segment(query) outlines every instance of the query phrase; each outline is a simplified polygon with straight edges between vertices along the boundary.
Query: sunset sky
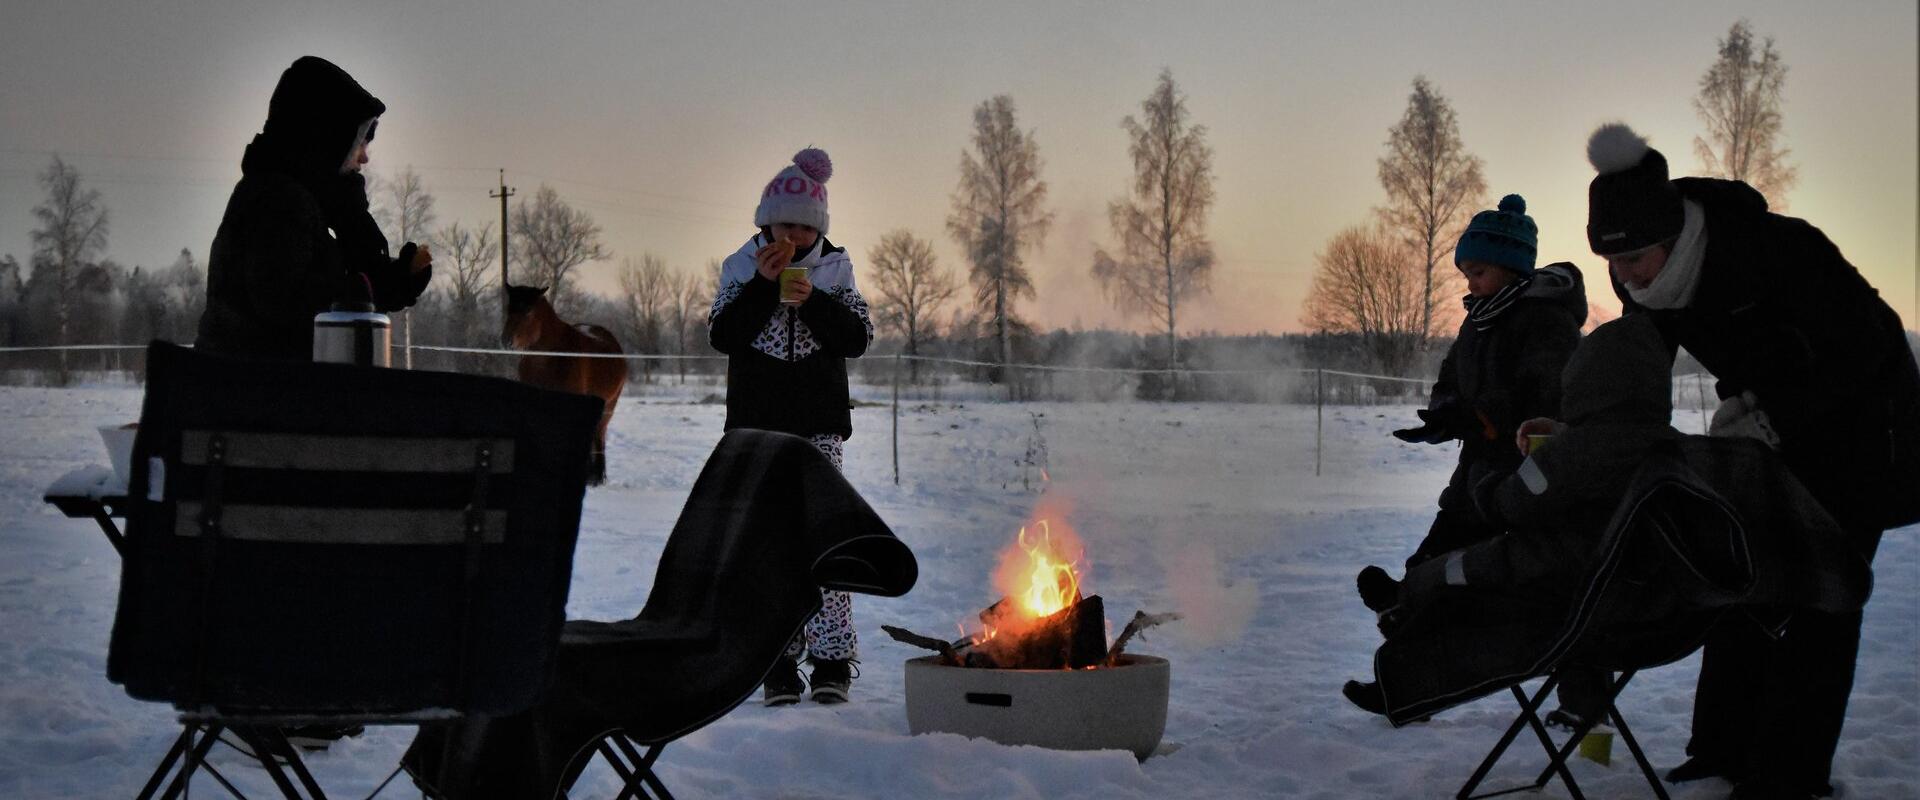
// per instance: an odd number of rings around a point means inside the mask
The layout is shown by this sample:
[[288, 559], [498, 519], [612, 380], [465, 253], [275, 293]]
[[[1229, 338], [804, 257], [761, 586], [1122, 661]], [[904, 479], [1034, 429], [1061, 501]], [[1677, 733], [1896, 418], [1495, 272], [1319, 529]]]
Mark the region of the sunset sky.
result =
[[1590, 296], [1617, 308], [1585, 243], [1586, 135], [1599, 123], [1621, 119], [1650, 137], [1681, 175], [1700, 169], [1691, 141], [1703, 128], [1690, 103], [1727, 27], [1744, 16], [1787, 62], [1784, 142], [1801, 174], [1786, 211], [1821, 226], [1914, 328], [1917, 235], [1916, 6], [1911, 0], [1834, 2], [1532, 2], [800, 3], [216, 2], [11, 1], [0, 34], [0, 252], [28, 261], [37, 175], [58, 152], [102, 195], [113, 216], [108, 256], [124, 264], [166, 266], [183, 246], [204, 260], [249, 137], [259, 131], [277, 75], [302, 53], [339, 63], [387, 104], [369, 169], [386, 175], [410, 163], [437, 197], [440, 222], [497, 223], [496, 169], [527, 196], [544, 182], [596, 218], [614, 258], [582, 267], [588, 287], [611, 293], [621, 258], [653, 251], [675, 267], [698, 271], [745, 240], [760, 187], [802, 146], [820, 146], [833, 156], [831, 240], [851, 249], [858, 269], [882, 233], [900, 227], [932, 240], [946, 269], [966, 268], [944, 228], [974, 105], [1008, 93], [1039, 145], [1056, 222], [1043, 250], [1030, 256], [1039, 297], [1021, 312], [1047, 326], [1147, 326], [1114, 313], [1087, 276], [1093, 248], [1111, 241], [1104, 209], [1131, 181], [1121, 117], [1137, 112], [1161, 68], [1170, 68], [1215, 151], [1217, 200], [1209, 229], [1220, 260], [1212, 293], [1185, 316], [1184, 331], [1296, 331], [1318, 249], [1341, 228], [1366, 221], [1383, 199], [1375, 162], [1418, 74], [1453, 101], [1466, 147], [1485, 161], [1489, 208], [1505, 192], [1524, 194], [1541, 231], [1541, 261], [1573, 260], [1590, 274]]

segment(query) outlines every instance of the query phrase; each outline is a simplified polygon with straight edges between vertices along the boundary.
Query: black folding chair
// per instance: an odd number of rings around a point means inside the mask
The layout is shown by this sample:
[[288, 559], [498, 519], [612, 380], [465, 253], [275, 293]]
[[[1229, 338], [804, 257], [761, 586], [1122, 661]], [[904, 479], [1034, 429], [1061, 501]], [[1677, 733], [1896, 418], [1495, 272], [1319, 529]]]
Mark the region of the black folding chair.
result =
[[147, 389], [134, 453], [124, 566], [107, 675], [138, 699], [172, 703], [181, 713], [182, 731], [139, 796], [180, 797], [200, 770], [241, 796], [207, 759], [222, 733], [237, 737], [257, 755], [280, 793], [289, 798], [325, 795], [281, 729], [293, 725], [410, 724], [473, 713], [510, 714], [530, 706], [550, 676], [564, 612], [592, 434], [602, 405], [594, 398], [548, 392], [496, 378], [315, 364], [236, 361], [156, 342], [149, 350]]
[[[1599, 717], [1582, 721], [1568, 736], [1562, 744], [1556, 745], [1537, 712], [1560, 682], [1560, 675], [1555, 671], [1530, 698], [1518, 684], [1508, 687], [1522, 710], [1495, 746], [1456, 795], [1456, 800], [1472, 800], [1543, 788], [1557, 775], [1573, 800], [1585, 799], [1566, 763], [1581, 742], [1603, 719]], [[1531, 728], [1549, 758], [1549, 763], [1531, 783], [1480, 794], [1474, 794], [1523, 728]], [[1627, 670], [1610, 679], [1606, 697], [1605, 721], [1610, 722], [1628, 748], [1655, 795], [1662, 800], [1671, 799], [1617, 707], [1616, 700], [1634, 674], [1635, 670]]]
[[568, 622], [562, 636], [553, 686], [529, 712], [502, 719], [477, 719], [423, 727], [403, 762], [429, 796], [455, 798], [550, 797], [570, 791], [596, 757], [604, 757], [621, 780], [621, 797], [672, 798], [653, 766], [666, 745], [713, 722], [753, 695], [793, 637], [821, 606], [821, 587], [888, 596], [906, 593], [918, 577], [915, 558], [824, 456], [798, 436], [754, 430], [728, 431], [705, 465], [664, 547], [647, 601], [638, 616], [627, 620]]

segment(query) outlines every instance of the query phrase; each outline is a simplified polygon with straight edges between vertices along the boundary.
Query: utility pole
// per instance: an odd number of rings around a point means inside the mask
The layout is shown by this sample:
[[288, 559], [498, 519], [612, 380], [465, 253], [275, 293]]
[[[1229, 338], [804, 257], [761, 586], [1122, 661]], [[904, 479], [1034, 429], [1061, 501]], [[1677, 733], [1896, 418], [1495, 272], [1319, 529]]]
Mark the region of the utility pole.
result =
[[502, 301], [503, 319], [506, 312], [508, 277], [509, 234], [508, 221], [508, 198], [516, 193], [504, 183], [504, 168], [500, 172], [500, 187], [497, 193], [489, 192], [489, 198], [499, 198], [501, 206], [501, 216], [500, 239], [501, 243]]

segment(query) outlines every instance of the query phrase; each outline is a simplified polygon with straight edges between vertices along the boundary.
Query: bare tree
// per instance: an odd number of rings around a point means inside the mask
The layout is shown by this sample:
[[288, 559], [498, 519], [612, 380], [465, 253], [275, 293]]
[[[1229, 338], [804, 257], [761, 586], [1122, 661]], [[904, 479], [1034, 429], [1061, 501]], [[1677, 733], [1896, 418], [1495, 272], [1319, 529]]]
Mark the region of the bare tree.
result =
[[[908, 230], [898, 229], [884, 234], [878, 243], [869, 250], [868, 257], [874, 266], [878, 302], [874, 309], [876, 326], [903, 338], [907, 356], [918, 356], [920, 343], [933, 333], [935, 315], [957, 293], [958, 285], [954, 275], [938, 265], [930, 242], [916, 237]], [[909, 364], [911, 382], [917, 383], [918, 361]]]
[[[959, 185], [952, 197], [952, 210], [947, 223], [948, 230], [967, 255], [971, 267], [969, 275], [977, 301], [989, 317], [997, 339], [1000, 364], [1011, 363], [1011, 335], [1018, 326], [1013, 320], [1013, 303], [1023, 296], [1034, 297], [1034, 286], [1022, 260], [1022, 251], [1041, 245], [1053, 216], [1043, 208], [1048, 185], [1038, 176], [1042, 165], [1032, 132], [1022, 132], [1016, 125], [1013, 98], [999, 95], [981, 103], [974, 111], [973, 152], [962, 151]], [[1010, 397], [1015, 389], [1012, 381], [1008, 381]]]
[[672, 334], [675, 345], [675, 354], [683, 357], [676, 361], [679, 382], [684, 384], [687, 362], [684, 357], [690, 355], [688, 343], [701, 339], [693, 334], [694, 326], [703, 320], [708, 297], [705, 283], [697, 273], [675, 270], [668, 279], [667, 317], [673, 328]]
[[1449, 290], [1458, 277], [1444, 259], [1486, 190], [1481, 159], [1466, 152], [1459, 135], [1456, 115], [1449, 101], [1422, 76], [1415, 78], [1405, 115], [1390, 129], [1387, 154], [1378, 160], [1378, 177], [1388, 196], [1388, 204], [1378, 211], [1392, 233], [1411, 243], [1422, 269], [1422, 299], [1416, 347], [1424, 348], [1429, 338], [1438, 334], [1435, 317], [1457, 292]]
[[570, 297], [570, 272], [586, 262], [608, 259], [611, 254], [600, 241], [602, 230], [586, 212], [574, 208], [563, 200], [553, 188], [543, 184], [530, 202], [523, 198], [514, 209], [511, 221], [514, 259], [531, 275], [521, 280], [534, 281], [549, 288], [549, 296], [559, 306]]
[[172, 341], [192, 342], [197, 333], [197, 324], [205, 309], [206, 297], [205, 291], [206, 275], [188, 248], [182, 248], [173, 264], [156, 276], [163, 295], [163, 302], [170, 311], [171, 329], [164, 335]]
[[484, 223], [477, 229], [467, 227], [456, 221], [439, 229], [431, 239], [442, 251], [437, 260], [443, 267], [445, 279], [441, 282], [448, 296], [453, 326], [463, 345], [476, 343], [484, 333], [480, 324], [483, 307], [495, 304], [485, 302], [487, 295], [498, 289], [493, 267], [499, 255], [498, 244], [491, 223]]
[[1176, 314], [1182, 299], [1209, 291], [1214, 252], [1205, 235], [1205, 222], [1214, 197], [1211, 168], [1212, 152], [1206, 141], [1206, 127], [1189, 124], [1184, 95], [1177, 89], [1170, 70], [1162, 70], [1156, 88], [1142, 104], [1143, 120], [1128, 116], [1121, 123], [1132, 141], [1129, 150], [1135, 172], [1131, 197], [1108, 204], [1110, 227], [1120, 243], [1116, 255], [1097, 249], [1091, 271], [1104, 293], [1125, 313], [1145, 313], [1166, 331], [1169, 396], [1177, 392], [1171, 373], [1178, 361]]
[[[104, 251], [108, 240], [108, 214], [96, 189], [82, 189], [80, 173], [57, 156], [38, 179], [47, 195], [42, 203], [32, 208], [39, 225], [31, 233], [35, 262], [53, 270], [56, 288], [55, 344], [71, 344], [71, 323], [77, 298], [79, 273], [98, 254]], [[57, 379], [61, 386], [70, 380], [69, 351], [61, 350]]]
[[1424, 300], [1426, 288], [1419, 254], [1403, 239], [1378, 225], [1371, 227], [1350, 227], [1337, 233], [1316, 256], [1317, 267], [1304, 307], [1303, 324], [1314, 331], [1358, 334], [1367, 352], [1386, 374], [1401, 375], [1411, 365], [1420, 344], [1428, 309]]
[[1692, 104], [1707, 128], [1706, 136], [1694, 138], [1694, 148], [1707, 174], [1746, 182], [1762, 194], [1774, 210], [1786, 209], [1786, 194], [1797, 182], [1797, 169], [1785, 162], [1790, 151], [1780, 146], [1782, 124], [1781, 99], [1787, 68], [1775, 50], [1773, 37], [1764, 39], [1757, 54], [1750, 24], [1744, 19], [1733, 24], [1726, 38], [1718, 40], [1718, 58], [1700, 79], [1700, 91]]
[[[661, 329], [674, 289], [670, 284], [670, 274], [662, 258], [651, 253], [645, 253], [638, 260], [625, 258], [619, 277], [624, 323], [635, 345], [634, 352], [645, 354], [660, 354]], [[654, 361], [643, 360], [644, 381], [650, 382]]]
[[[422, 179], [410, 164], [389, 180], [369, 175], [368, 190], [372, 207], [371, 212], [396, 253], [407, 242], [425, 239], [436, 219], [435, 200]], [[402, 348], [404, 368], [412, 368], [412, 314], [404, 309], [400, 313], [401, 323], [397, 345]]]

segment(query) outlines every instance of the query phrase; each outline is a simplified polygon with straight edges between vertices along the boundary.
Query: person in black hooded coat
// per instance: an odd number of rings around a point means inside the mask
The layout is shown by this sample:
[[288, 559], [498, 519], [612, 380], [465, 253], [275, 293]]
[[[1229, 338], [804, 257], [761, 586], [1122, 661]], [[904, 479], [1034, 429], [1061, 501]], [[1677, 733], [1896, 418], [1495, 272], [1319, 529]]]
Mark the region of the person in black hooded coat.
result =
[[[1711, 425], [1714, 435], [1750, 436], [1767, 442], [1844, 529], [1850, 546], [1870, 563], [1885, 528], [1920, 522], [1920, 374], [1896, 314], [1820, 230], [1803, 221], [1770, 212], [1763, 196], [1743, 182], [1700, 178], [1669, 180], [1664, 157], [1624, 124], [1598, 128], [1588, 142], [1588, 157], [1599, 173], [1590, 186], [1588, 237], [1593, 250], [1608, 259], [1614, 287], [1628, 315], [1647, 314], [1716, 377], [1721, 404]], [[1851, 688], [1862, 617], [1856, 610], [1838, 614], [1806, 612], [1794, 616], [1777, 642], [1749, 629], [1733, 630], [1709, 643], [1704, 655], [1688, 761], [1668, 775], [1671, 781], [1720, 776], [1735, 780], [1740, 798], [1824, 796], [1833, 792], [1828, 779]]]
[[395, 258], [388, 253], [388, 242], [371, 216], [362, 166], [367, 162], [366, 150], [385, 106], [338, 66], [316, 56], [303, 56], [283, 73], [272, 95], [265, 129], [248, 145], [241, 164], [243, 176], [234, 189], [209, 253], [206, 308], [199, 323], [195, 347], [223, 355], [294, 360], [311, 359], [313, 317], [338, 301], [369, 301], [380, 311], [400, 310], [413, 304], [431, 279], [431, 257], [426, 247], [406, 243]]

